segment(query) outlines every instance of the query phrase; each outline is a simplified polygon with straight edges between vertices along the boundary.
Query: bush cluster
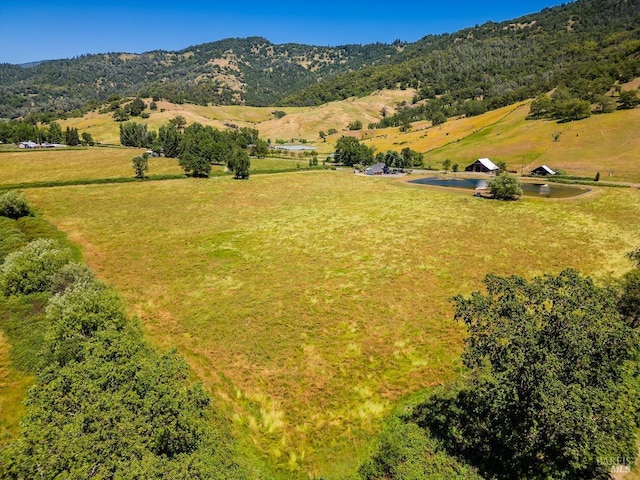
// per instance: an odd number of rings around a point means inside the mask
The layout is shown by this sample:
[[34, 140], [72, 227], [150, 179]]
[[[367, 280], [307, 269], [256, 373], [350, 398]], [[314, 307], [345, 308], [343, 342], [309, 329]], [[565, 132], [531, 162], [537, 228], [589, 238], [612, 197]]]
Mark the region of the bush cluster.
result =
[[27, 411], [21, 422], [20, 434], [0, 455], [0, 477], [16, 479], [33, 478], [197, 478], [225, 479], [247, 478], [247, 474], [234, 464], [232, 442], [225, 426], [213, 418], [208, 397], [200, 384], [187, 384], [187, 363], [174, 352], [159, 354], [144, 341], [137, 322], [127, 316], [122, 302], [116, 293], [94, 277], [87, 267], [72, 260], [71, 250], [56, 240], [39, 238], [8, 254], [0, 269], [0, 286], [2, 293], [28, 301], [26, 294], [51, 291], [45, 310], [46, 333], [40, 359], [35, 367], [36, 382], [28, 394]]
[[23, 194], [16, 191], [10, 191], [0, 194], [0, 217], [7, 217], [13, 219], [17, 219], [21, 217], [34, 215], [31, 208]]
[[52, 277], [67, 263], [71, 261], [72, 255], [71, 250], [63, 246], [57, 241], [49, 239], [36, 239], [22, 248], [7, 255], [4, 262], [0, 268], [0, 291], [4, 296], [32, 294], [49, 290], [52, 284]]

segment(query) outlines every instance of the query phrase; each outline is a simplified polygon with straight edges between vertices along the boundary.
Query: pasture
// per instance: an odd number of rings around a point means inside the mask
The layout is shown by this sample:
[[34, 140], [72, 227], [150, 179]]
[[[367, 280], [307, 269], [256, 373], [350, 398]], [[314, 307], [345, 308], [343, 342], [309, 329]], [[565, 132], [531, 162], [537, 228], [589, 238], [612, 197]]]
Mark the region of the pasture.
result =
[[[7, 151], [0, 153], [0, 185], [5, 185], [44, 182], [60, 182], [133, 177], [132, 158], [143, 153], [147, 149], [121, 148], [84, 148], [79, 147], [72, 149], [20, 150]], [[168, 158], [149, 158], [150, 174], [179, 174], [183, 173], [176, 160]]]
[[637, 189], [596, 189], [593, 193], [570, 200], [485, 201], [460, 193], [406, 184], [403, 179], [359, 177], [344, 170], [254, 176], [247, 182], [226, 177], [26, 190], [27, 196], [42, 214], [82, 249], [84, 259], [98, 275], [121, 292], [133, 313], [140, 317], [147, 335], [160, 349], [177, 348], [214, 398], [214, 406], [233, 422], [235, 434], [243, 447], [282, 478], [317, 476], [340, 479], [354, 472], [385, 415], [408, 395], [459, 376], [464, 329], [453, 321], [450, 296], [477, 290], [487, 272], [532, 276], [572, 267], [603, 281], [630, 268], [623, 254], [640, 243], [640, 196]]
[[[85, 148], [34, 150], [6, 150], [0, 153], [0, 188], [13, 185], [28, 186], [32, 184], [52, 184], [69, 182], [78, 183], [90, 183], [101, 180], [133, 179], [134, 175], [132, 164], [132, 158], [145, 152], [145, 149], [129, 148], [89, 147]], [[255, 158], [251, 160], [251, 172], [256, 173], [264, 171], [290, 170], [309, 167], [309, 158], [296, 153], [295, 155], [280, 157]], [[173, 175], [178, 176], [185, 173], [178, 163], [178, 159], [161, 157], [149, 157], [149, 176]], [[213, 165], [212, 175], [221, 173], [226, 169], [220, 165]]]

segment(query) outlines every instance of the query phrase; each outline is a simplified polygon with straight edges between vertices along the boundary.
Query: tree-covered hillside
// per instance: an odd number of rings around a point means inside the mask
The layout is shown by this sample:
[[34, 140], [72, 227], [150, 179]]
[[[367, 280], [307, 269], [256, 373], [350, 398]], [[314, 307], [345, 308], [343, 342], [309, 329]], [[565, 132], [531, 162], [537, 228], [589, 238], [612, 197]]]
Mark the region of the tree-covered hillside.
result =
[[155, 51], [139, 54], [114, 53], [82, 56], [73, 59], [48, 61], [26, 66], [0, 65], [0, 117], [10, 118], [34, 112], [61, 112], [73, 110], [91, 102], [105, 102], [112, 94], [155, 96], [165, 98], [175, 103], [201, 103], [267, 105], [276, 103], [282, 97], [318, 81], [347, 71], [385, 62], [398, 53], [401, 44], [348, 45], [339, 47], [319, 47], [295, 44], [274, 45], [264, 38], [254, 37], [243, 39], [229, 39], [190, 47], [177, 52]]
[[363, 68], [356, 72], [342, 75], [302, 90], [286, 98], [284, 104], [318, 104], [355, 95], [363, 95], [377, 89], [410, 87], [419, 89], [418, 99], [439, 99], [439, 110], [453, 106], [446, 114], [467, 114], [508, 105], [564, 84], [579, 97], [606, 92], [616, 82], [624, 82], [640, 75], [640, 0], [579, 0], [575, 2], [506, 22], [498, 23], [491, 22], [463, 30], [451, 35], [428, 36], [406, 47], [393, 64]]
[[154, 51], [141, 54], [114, 53], [43, 62], [26, 66], [0, 65], [0, 118], [13, 118], [33, 112], [64, 112], [105, 101], [113, 94], [154, 96], [176, 102], [261, 105], [315, 105], [356, 95], [364, 95], [383, 88], [415, 88], [419, 90], [416, 101], [431, 99], [432, 111], [419, 113], [418, 118], [428, 118], [438, 111], [444, 114], [474, 114], [531, 97], [564, 84], [576, 96], [587, 100], [610, 89], [616, 82], [623, 82], [640, 75], [640, 0], [578, 0], [571, 3], [502, 23], [490, 22], [451, 34], [431, 35], [411, 44], [403, 43], [321, 47], [293, 44], [275, 45], [263, 38], [231, 39], [190, 47], [177, 52]]

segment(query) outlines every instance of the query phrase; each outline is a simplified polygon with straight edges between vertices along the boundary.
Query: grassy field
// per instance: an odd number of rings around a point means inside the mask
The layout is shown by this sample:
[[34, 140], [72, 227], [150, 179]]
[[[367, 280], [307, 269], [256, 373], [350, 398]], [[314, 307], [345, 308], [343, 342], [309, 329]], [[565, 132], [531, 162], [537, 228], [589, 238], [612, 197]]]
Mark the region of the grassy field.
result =
[[[134, 156], [144, 153], [143, 149], [95, 147], [91, 148], [39, 150], [7, 150], [0, 152], [0, 187], [19, 184], [24, 185], [36, 183], [75, 182], [79, 183], [101, 179], [110, 179], [133, 178], [134, 174], [131, 161]], [[304, 168], [309, 166], [309, 158], [296, 156], [289, 158], [255, 158], [251, 160], [251, 172], [256, 172]], [[147, 175], [180, 175], [184, 173], [176, 158], [149, 158], [150, 170]], [[224, 171], [224, 167], [215, 164], [212, 169], [214, 173]]]
[[636, 189], [603, 189], [569, 201], [524, 200], [516, 203], [490, 202], [459, 193], [408, 185], [403, 181], [355, 176], [345, 170], [256, 176], [242, 183], [228, 177], [28, 190], [28, 197], [44, 215], [81, 247], [87, 264], [124, 295], [131, 310], [139, 315], [150, 338], [161, 348], [177, 347], [213, 396], [215, 406], [234, 420], [236, 434], [246, 450], [256, 452], [281, 478], [316, 476], [342, 478], [356, 469], [382, 419], [403, 398], [421, 388], [444, 382], [457, 375], [464, 331], [453, 319], [449, 297], [481, 288], [481, 279], [490, 272], [531, 276], [572, 267], [599, 278], [618, 275], [630, 267], [623, 254], [640, 243], [640, 196]]
[[[17, 150], [0, 152], [0, 185], [23, 183], [67, 181], [74, 180], [87, 180], [109, 178], [133, 177], [132, 158], [142, 154], [146, 150], [129, 148], [91, 148], [36, 150]], [[164, 158], [149, 158], [150, 174], [179, 174], [184, 172], [177, 163], [176, 159]]]

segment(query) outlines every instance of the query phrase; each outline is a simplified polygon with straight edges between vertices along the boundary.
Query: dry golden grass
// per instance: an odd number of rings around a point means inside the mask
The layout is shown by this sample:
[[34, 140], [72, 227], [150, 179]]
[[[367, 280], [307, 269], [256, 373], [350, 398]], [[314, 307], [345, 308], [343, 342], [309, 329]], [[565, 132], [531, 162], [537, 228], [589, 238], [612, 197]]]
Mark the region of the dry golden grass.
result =
[[[379, 121], [381, 108], [386, 107], [389, 113], [393, 113], [396, 104], [402, 101], [409, 101], [416, 92], [412, 90], [387, 90], [374, 93], [370, 96], [329, 103], [318, 107], [256, 107], [234, 106], [201, 106], [188, 104], [178, 105], [163, 101], [157, 102], [158, 110], [153, 111], [147, 110], [150, 115], [148, 119], [133, 117], [131, 121], [148, 124], [149, 128], [156, 130], [178, 114], [184, 116], [188, 124], [197, 122], [220, 129], [229, 128], [224, 125], [230, 123], [243, 127], [257, 128], [264, 139], [270, 138], [274, 143], [277, 138], [287, 140], [304, 138], [309, 141], [317, 141], [317, 146], [322, 153], [329, 153], [333, 151], [333, 146], [339, 135], [325, 143], [319, 140], [319, 131], [333, 128], [344, 133], [348, 124], [355, 119], [361, 120], [365, 126], [369, 123]], [[93, 136], [95, 141], [107, 144], [119, 144], [119, 123], [114, 121], [111, 114], [92, 112], [81, 118], [72, 118], [60, 122], [63, 129], [67, 127], [77, 128], [81, 132], [88, 132]], [[283, 110], [288, 115], [277, 120], [271, 113], [276, 110]], [[147, 105], [151, 99], [145, 99]]]
[[[100, 179], [107, 178], [133, 177], [132, 158], [143, 153], [145, 149], [113, 148], [93, 147], [95, 148], [30, 150], [12, 151], [0, 153], [0, 184], [4, 185], [21, 183]], [[175, 159], [165, 158], [149, 158], [150, 175], [163, 174], [179, 174], [183, 172]]]
[[449, 296], [481, 288], [481, 279], [489, 272], [530, 276], [572, 267], [599, 277], [620, 274], [630, 267], [623, 254], [640, 243], [640, 196], [635, 189], [608, 189], [568, 201], [527, 200], [514, 203], [496, 202], [386, 179], [354, 176], [345, 171], [257, 176], [244, 183], [225, 178], [41, 189], [26, 192], [41, 212], [80, 245], [90, 266], [124, 295], [132, 311], [139, 315], [150, 338], [161, 348], [177, 347], [212, 394], [216, 408], [233, 419], [237, 436], [246, 448], [254, 448], [286, 478], [320, 475], [339, 479], [354, 471], [383, 415], [407, 395], [423, 387], [444, 382], [456, 375], [463, 338], [463, 327], [453, 322]]
[[[390, 115], [395, 111], [395, 105], [403, 101], [410, 101], [416, 91], [411, 90], [384, 90], [362, 98], [352, 98], [342, 101], [331, 102], [320, 106], [303, 109], [298, 112], [293, 112], [280, 119], [275, 119], [260, 123], [257, 127], [260, 131], [262, 137], [274, 139], [278, 138], [282, 139], [301, 138], [316, 142], [315, 146], [323, 153], [331, 153], [335, 143], [340, 136], [348, 133], [347, 128], [348, 124], [355, 120], [360, 120], [366, 128], [369, 123], [380, 121], [382, 108], [386, 107]], [[332, 128], [336, 129], [340, 133], [329, 137], [326, 143], [320, 141], [319, 131], [327, 131]], [[359, 137], [364, 131], [352, 132]]]
[[457, 142], [482, 129], [505, 120], [506, 118], [523, 109], [526, 103], [518, 104], [491, 111], [483, 115], [468, 118], [452, 119], [441, 125], [434, 127], [427, 121], [415, 122], [409, 132], [403, 133], [396, 127], [363, 132], [365, 143], [375, 148], [376, 151], [399, 150], [405, 147], [421, 152], [426, 152], [445, 145]]
[[520, 172], [523, 166], [525, 174], [544, 163], [554, 169], [562, 169], [573, 175], [594, 176], [600, 170], [602, 180], [640, 182], [640, 159], [637, 154], [640, 149], [640, 137], [637, 126], [640, 121], [640, 109], [621, 111], [603, 115], [596, 115], [584, 120], [566, 123], [542, 120], [526, 120], [530, 107], [525, 103], [496, 123], [483, 115], [477, 118], [479, 122], [486, 119], [485, 126], [458, 141], [429, 151], [427, 161], [438, 167], [447, 158], [463, 167], [480, 157], [488, 157], [495, 161], [505, 161], [510, 169]]
[[458, 163], [461, 169], [478, 158], [488, 157], [495, 161], [504, 161], [510, 169], [526, 173], [544, 163], [554, 169], [564, 169], [568, 174], [593, 177], [599, 170], [602, 180], [640, 182], [640, 160], [636, 154], [640, 149], [640, 138], [636, 126], [640, 120], [640, 109], [616, 112], [604, 115], [596, 115], [581, 121], [565, 123], [543, 120], [527, 120], [530, 102], [524, 102], [475, 117], [449, 120], [446, 124], [431, 128], [430, 122], [416, 122], [411, 132], [403, 133], [396, 128], [364, 132], [371, 137], [364, 141], [378, 151], [397, 150], [407, 147], [425, 153], [425, 165], [440, 169], [443, 160], [450, 159], [453, 164]]

